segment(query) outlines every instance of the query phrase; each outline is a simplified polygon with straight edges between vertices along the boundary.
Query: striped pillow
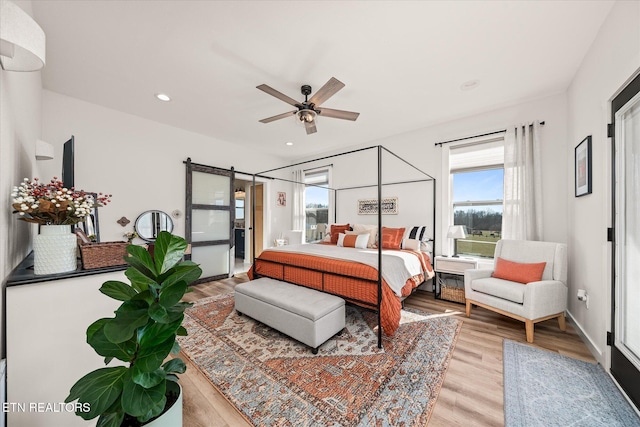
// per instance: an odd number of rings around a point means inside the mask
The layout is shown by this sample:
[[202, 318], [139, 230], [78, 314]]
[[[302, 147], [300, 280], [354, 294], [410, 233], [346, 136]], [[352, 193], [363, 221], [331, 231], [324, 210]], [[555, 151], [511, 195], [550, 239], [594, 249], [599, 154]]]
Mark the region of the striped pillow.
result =
[[342, 247], [350, 247], [355, 248], [366, 249], [369, 238], [369, 234], [351, 234], [354, 232], [347, 232], [347, 234], [341, 232], [338, 236], [337, 246]]
[[415, 226], [408, 229], [408, 231], [405, 235], [403, 241], [402, 247], [408, 249], [407, 244], [411, 244], [407, 241], [411, 239], [417, 240], [421, 242], [419, 250], [430, 252], [432, 247], [428, 244], [431, 239], [427, 231], [427, 226]]

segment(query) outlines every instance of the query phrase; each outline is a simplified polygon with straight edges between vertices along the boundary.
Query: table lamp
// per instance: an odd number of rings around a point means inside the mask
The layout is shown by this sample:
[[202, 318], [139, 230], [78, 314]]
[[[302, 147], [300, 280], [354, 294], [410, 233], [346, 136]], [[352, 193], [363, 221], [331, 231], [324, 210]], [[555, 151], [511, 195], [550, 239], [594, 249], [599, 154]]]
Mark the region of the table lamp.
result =
[[461, 225], [453, 225], [448, 228], [447, 238], [452, 238], [454, 241], [454, 253], [453, 257], [458, 257], [457, 252], [457, 239], [463, 239], [467, 237], [465, 230], [465, 226]]

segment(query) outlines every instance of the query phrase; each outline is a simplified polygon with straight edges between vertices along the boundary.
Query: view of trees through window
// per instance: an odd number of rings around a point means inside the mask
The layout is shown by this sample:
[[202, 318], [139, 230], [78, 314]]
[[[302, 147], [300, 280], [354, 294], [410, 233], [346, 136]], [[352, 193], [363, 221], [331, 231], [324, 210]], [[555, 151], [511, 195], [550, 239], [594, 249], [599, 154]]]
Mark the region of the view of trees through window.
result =
[[322, 239], [324, 236], [322, 232], [318, 231], [317, 224], [328, 224], [329, 220], [329, 191], [328, 187], [329, 183], [329, 173], [328, 169], [324, 169], [305, 174], [305, 184], [307, 184], [305, 191], [305, 241], [310, 242]]
[[467, 238], [457, 240], [457, 253], [463, 255], [493, 257], [496, 242], [501, 238], [503, 202], [503, 178], [504, 172], [503, 168], [452, 173], [453, 183], [453, 201], [454, 225], [462, 225], [466, 226]]

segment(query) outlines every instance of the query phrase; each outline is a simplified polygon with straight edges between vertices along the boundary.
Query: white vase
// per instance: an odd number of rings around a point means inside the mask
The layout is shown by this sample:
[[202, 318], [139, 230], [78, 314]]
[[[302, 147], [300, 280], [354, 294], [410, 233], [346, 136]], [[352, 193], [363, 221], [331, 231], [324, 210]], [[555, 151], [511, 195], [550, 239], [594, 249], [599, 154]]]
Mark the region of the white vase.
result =
[[177, 401], [164, 413], [156, 419], [149, 423], [143, 427], [182, 427], [183, 423], [182, 414], [183, 398], [183, 394], [182, 387], [178, 384], [180, 388], [180, 392]]
[[35, 236], [33, 244], [34, 258], [34, 273], [37, 275], [57, 274], [75, 270], [77, 269], [77, 260], [76, 255], [77, 239], [76, 235], [71, 233], [71, 226], [67, 225], [42, 225], [40, 228], [40, 234]]

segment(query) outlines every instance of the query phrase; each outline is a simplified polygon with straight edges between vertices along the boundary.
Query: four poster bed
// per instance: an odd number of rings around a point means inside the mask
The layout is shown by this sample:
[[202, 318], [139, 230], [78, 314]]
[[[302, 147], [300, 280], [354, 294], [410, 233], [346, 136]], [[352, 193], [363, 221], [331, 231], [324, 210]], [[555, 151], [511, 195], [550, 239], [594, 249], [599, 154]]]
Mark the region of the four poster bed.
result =
[[[435, 249], [434, 233], [435, 227], [435, 178], [417, 168], [408, 162], [381, 146], [373, 146], [265, 171], [254, 175], [254, 184], [257, 176], [297, 183], [291, 180], [268, 175], [285, 169], [326, 159], [359, 153], [368, 150], [377, 150], [377, 184], [336, 188], [330, 188], [334, 193], [334, 223], [338, 223], [338, 192], [353, 190], [359, 193], [366, 188], [377, 188], [377, 226], [353, 224], [332, 225], [328, 230], [326, 241], [310, 244], [297, 244], [265, 249], [253, 262], [248, 274], [251, 280], [263, 277], [267, 277], [311, 288], [338, 296], [349, 302], [376, 311], [378, 319], [378, 347], [382, 348], [382, 332], [391, 336], [399, 326], [402, 301], [420, 285], [434, 275], [431, 263]], [[410, 226], [397, 228], [383, 227], [382, 188], [391, 185], [404, 185], [416, 183], [431, 184], [432, 200], [428, 201], [432, 209], [432, 226]], [[419, 179], [383, 182], [382, 157], [385, 152], [413, 173], [421, 174]], [[252, 235], [252, 245], [255, 253], [255, 235]], [[252, 215], [252, 222], [255, 217], [255, 210]]]

